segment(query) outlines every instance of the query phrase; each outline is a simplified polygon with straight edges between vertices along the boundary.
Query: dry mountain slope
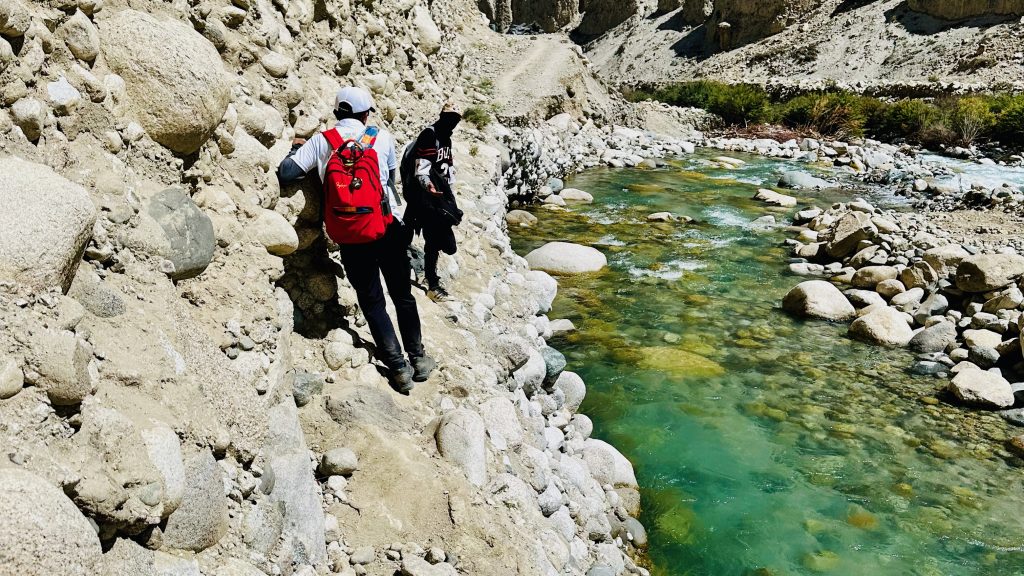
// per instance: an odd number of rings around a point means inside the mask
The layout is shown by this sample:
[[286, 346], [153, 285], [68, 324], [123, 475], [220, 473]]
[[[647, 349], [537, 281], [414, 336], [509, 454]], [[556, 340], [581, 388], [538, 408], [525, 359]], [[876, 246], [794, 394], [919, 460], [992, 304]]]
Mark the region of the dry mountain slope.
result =
[[[669, 3], [683, 7], [659, 14], [656, 2], [647, 1], [631, 19], [588, 45], [588, 54], [607, 78], [623, 83], [678, 81], [706, 77], [738, 82], [820, 85], [827, 80], [866, 87], [885, 85], [955, 83], [992, 87], [1014, 84], [1024, 89], [1024, 50], [1019, 39], [1024, 36], [1024, 8], [1013, 2], [908, 2], [904, 0], [826, 0], [811, 6], [791, 0], [756, 3], [744, 0], [722, 0], [703, 2], [699, 10], [690, 1]], [[728, 23], [728, 30], [719, 29], [720, 23]]]

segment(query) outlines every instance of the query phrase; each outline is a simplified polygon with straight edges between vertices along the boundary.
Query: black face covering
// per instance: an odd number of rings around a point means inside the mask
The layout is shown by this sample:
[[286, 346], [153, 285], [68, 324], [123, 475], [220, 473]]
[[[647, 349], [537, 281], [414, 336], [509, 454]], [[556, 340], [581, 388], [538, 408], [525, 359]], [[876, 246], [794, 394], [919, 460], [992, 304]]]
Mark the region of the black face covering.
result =
[[441, 114], [439, 120], [434, 125], [436, 130], [441, 133], [447, 134], [451, 134], [461, 121], [461, 116], [455, 113], [447, 112]]

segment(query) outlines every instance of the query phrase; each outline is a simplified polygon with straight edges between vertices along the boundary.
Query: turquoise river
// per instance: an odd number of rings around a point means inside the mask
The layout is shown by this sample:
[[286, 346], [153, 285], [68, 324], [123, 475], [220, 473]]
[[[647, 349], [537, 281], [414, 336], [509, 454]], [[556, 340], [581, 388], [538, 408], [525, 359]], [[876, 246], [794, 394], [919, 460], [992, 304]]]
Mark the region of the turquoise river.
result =
[[[966, 410], [948, 403], [939, 379], [907, 375], [911, 355], [849, 341], [844, 325], [794, 320], [780, 310], [781, 297], [801, 279], [788, 273], [785, 229], [756, 233], [749, 223], [769, 212], [785, 223], [792, 211], [770, 209], [751, 199], [760, 183], [771, 183], [794, 164], [742, 156], [749, 164], [733, 171], [716, 167], [700, 153], [657, 170], [592, 170], [566, 183], [593, 193], [596, 202], [560, 212], [537, 208], [538, 225], [513, 231], [515, 249], [522, 255], [548, 241], [563, 240], [595, 246], [608, 256], [610, 267], [598, 274], [559, 278], [560, 292], [550, 317], [572, 319], [578, 331], [552, 341], [587, 382], [589, 394], [582, 408], [595, 421], [595, 435], [613, 443], [633, 462], [642, 488], [643, 522], [651, 536], [648, 557], [653, 574], [726, 576], [831, 574], [841, 576], [1024, 575], [1024, 464], [1004, 448], [1014, 429], [994, 414]], [[691, 224], [646, 222], [646, 215], [664, 210], [696, 219]], [[830, 205], [838, 196], [802, 194], [802, 204]], [[886, 204], [881, 194], [869, 200]]]

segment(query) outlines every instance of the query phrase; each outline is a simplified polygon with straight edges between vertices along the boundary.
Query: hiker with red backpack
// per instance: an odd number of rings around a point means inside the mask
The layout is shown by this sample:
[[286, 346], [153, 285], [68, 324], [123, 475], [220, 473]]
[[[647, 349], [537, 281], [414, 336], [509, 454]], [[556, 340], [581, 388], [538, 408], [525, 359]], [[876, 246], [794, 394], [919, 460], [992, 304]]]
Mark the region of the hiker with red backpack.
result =
[[[328, 236], [339, 245], [342, 264], [348, 279], [354, 289], [376, 346], [377, 357], [387, 366], [389, 382], [399, 393], [408, 394], [417, 382], [425, 382], [436, 366], [435, 361], [426, 354], [422, 342], [421, 325], [416, 302], [411, 291], [411, 267], [408, 252], [413, 230], [402, 222], [403, 209], [395, 189], [395, 179], [398, 166], [394, 141], [389, 133], [368, 124], [370, 113], [375, 111], [371, 95], [364, 89], [348, 86], [337, 93], [335, 103], [336, 126], [305, 141], [296, 138], [291, 151], [278, 167], [278, 177], [282, 184], [300, 179], [316, 168], [324, 186], [323, 217]], [[399, 328], [408, 358], [407, 362], [386, 308], [381, 275], [396, 309]]]
[[406, 223], [416, 231], [423, 233], [425, 260], [424, 265], [429, 299], [436, 301], [447, 300], [450, 296], [441, 283], [437, 268], [440, 252], [453, 256], [458, 251], [453, 228], [461, 223], [463, 213], [458, 207], [454, 192], [455, 172], [452, 144], [452, 135], [462, 118], [461, 110], [455, 102], [449, 100], [444, 105], [437, 121], [423, 129], [415, 141], [407, 146], [403, 154], [401, 169], [404, 196], [407, 202]]

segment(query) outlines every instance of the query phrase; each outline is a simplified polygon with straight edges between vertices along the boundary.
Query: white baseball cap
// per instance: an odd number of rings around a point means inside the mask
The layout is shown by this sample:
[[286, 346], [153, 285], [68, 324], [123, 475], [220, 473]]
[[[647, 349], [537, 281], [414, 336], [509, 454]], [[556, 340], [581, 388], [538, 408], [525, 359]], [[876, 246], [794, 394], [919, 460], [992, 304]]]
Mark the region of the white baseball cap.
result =
[[359, 114], [368, 111], [375, 111], [374, 104], [371, 94], [367, 90], [357, 87], [347, 87], [340, 90], [336, 96], [336, 109], [345, 103], [351, 109], [352, 113]]

